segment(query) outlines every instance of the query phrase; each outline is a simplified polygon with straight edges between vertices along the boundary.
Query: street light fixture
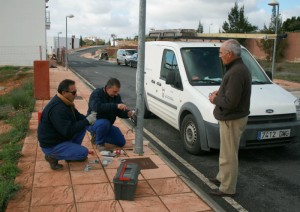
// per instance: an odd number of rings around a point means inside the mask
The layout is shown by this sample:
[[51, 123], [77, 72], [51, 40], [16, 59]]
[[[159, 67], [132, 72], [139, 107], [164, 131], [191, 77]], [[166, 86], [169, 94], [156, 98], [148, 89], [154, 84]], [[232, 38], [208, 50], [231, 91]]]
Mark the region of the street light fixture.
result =
[[[271, 7], [275, 8], [276, 17], [275, 18], [275, 36], [276, 34], [274, 41], [273, 53], [272, 58], [272, 78], [274, 78], [275, 61], [276, 50], [277, 36], [278, 21], [279, 17], [279, 2], [277, 0], [273, 0], [269, 2], [268, 5], [273, 6]], [[276, 6], [278, 7], [277, 12], [276, 14]]]
[[75, 16], [72, 14], [68, 15], [66, 17], [66, 41], [65, 56], [65, 67], [67, 71], [68, 65], [68, 44], [67, 29], [67, 18], [72, 18]]

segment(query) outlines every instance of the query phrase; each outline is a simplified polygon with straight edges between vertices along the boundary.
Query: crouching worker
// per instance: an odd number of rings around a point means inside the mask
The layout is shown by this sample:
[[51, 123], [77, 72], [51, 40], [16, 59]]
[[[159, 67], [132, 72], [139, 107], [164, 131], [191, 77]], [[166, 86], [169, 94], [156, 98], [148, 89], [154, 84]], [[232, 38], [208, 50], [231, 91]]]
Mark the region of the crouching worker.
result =
[[133, 115], [133, 111], [130, 111], [127, 107], [122, 101], [121, 97], [119, 93], [121, 85], [119, 80], [115, 78], [110, 78], [106, 84], [104, 88], [98, 88], [93, 91], [89, 99], [88, 110], [88, 115], [93, 111], [97, 112], [97, 119], [94, 125], [89, 126], [88, 130], [92, 135], [92, 142], [96, 144], [98, 150], [100, 151], [105, 150], [105, 143], [113, 144], [120, 147], [124, 146], [126, 142], [124, 136], [118, 127], [113, 125], [115, 121], [117, 116], [121, 118], [128, 118]]
[[88, 149], [81, 145], [86, 132], [87, 126], [94, 123], [96, 119], [96, 114], [93, 113], [87, 117], [77, 111], [73, 103], [77, 93], [75, 82], [69, 79], [65, 79], [59, 84], [57, 93], [46, 106], [43, 110], [38, 128], [38, 139], [42, 150], [45, 154], [45, 159], [49, 162], [51, 169], [56, 170], [60, 169], [64, 166], [58, 163], [58, 160], [77, 161], [82, 161], [86, 160], [88, 153]]

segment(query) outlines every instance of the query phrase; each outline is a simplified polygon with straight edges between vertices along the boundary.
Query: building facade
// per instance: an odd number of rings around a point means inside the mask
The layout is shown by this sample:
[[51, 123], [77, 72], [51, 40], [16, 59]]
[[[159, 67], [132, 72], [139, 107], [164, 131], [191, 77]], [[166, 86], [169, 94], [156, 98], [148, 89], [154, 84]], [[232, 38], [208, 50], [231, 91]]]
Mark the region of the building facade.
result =
[[49, 0], [6, 0], [1, 2], [0, 13], [0, 29], [1, 33], [0, 46], [0, 66], [6, 65], [21, 66], [33, 66], [33, 60], [45, 60], [47, 57], [47, 41], [46, 30], [50, 28], [50, 13], [46, 9], [46, 4]]

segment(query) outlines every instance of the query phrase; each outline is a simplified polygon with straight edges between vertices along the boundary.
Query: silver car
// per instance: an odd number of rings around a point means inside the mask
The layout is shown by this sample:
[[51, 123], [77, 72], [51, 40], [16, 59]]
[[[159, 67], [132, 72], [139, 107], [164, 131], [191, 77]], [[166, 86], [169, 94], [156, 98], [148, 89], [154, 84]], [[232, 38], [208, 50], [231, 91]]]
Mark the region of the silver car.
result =
[[129, 64], [129, 60], [135, 52], [136, 54], [137, 52], [137, 50], [135, 49], [118, 49], [117, 54], [117, 64], [119, 65], [121, 64], [125, 64], [127, 66]]

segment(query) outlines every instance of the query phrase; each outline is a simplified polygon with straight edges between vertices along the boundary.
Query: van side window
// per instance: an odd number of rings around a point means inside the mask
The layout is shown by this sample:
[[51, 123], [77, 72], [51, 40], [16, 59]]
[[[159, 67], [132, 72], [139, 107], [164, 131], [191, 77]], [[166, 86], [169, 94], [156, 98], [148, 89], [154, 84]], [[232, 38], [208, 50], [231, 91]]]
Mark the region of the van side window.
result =
[[173, 71], [179, 72], [176, 57], [173, 51], [169, 50], [164, 50], [162, 61], [161, 67], [160, 78], [165, 80], [168, 73], [168, 72]]

